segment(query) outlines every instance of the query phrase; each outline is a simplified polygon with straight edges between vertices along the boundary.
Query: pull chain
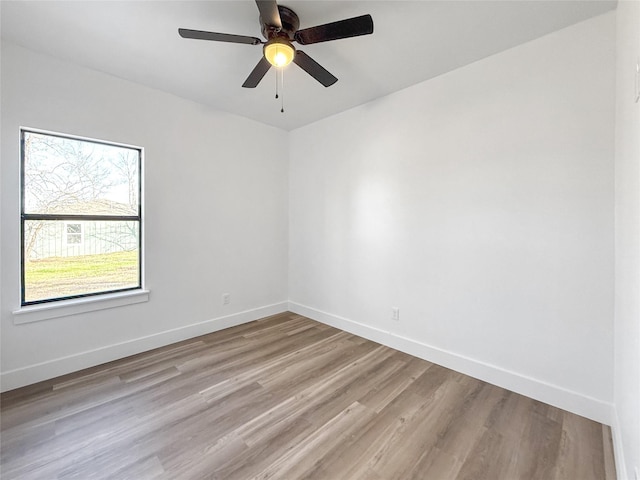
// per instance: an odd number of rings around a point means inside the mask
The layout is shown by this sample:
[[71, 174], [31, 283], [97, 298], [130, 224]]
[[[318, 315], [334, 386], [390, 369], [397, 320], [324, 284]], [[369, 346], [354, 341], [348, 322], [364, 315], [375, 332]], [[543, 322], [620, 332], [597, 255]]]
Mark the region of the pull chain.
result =
[[281, 113], [284, 113], [284, 94], [283, 96], [284, 88], [284, 68], [280, 67], [281, 68], [276, 68], [276, 73], [275, 77], [276, 83], [276, 89], [275, 98], [281, 100]]
[[281, 71], [281, 93], [280, 97], [281, 101], [281, 113], [284, 113], [284, 68], [282, 68]]

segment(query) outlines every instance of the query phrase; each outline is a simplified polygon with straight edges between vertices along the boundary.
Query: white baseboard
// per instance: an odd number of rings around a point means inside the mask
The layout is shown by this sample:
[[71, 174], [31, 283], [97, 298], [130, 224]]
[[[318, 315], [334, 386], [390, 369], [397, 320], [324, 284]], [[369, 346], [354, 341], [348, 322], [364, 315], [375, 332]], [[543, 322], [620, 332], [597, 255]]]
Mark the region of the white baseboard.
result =
[[611, 425], [614, 454], [616, 470], [616, 475], [618, 480], [628, 480], [632, 478], [627, 472], [626, 467], [621, 430], [616, 408], [614, 406], [612, 410], [612, 421]]
[[4, 372], [0, 376], [0, 391], [6, 391], [28, 385], [90, 367], [195, 337], [287, 311], [288, 302], [274, 304], [229, 315], [173, 329], [84, 352]]
[[288, 310], [401, 351], [495, 385], [607, 425], [612, 425], [612, 404], [534, 378], [449, 351], [445, 350], [399, 335], [290, 301]]

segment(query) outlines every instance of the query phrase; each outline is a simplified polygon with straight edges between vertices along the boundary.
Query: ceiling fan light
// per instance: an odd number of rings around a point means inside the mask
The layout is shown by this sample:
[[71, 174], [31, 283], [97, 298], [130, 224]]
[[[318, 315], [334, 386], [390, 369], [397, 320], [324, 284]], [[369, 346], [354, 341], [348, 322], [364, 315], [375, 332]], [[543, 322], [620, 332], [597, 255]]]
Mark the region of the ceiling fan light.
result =
[[268, 41], [264, 48], [264, 57], [268, 60], [270, 64], [276, 67], [284, 67], [291, 63], [295, 55], [295, 49], [285, 38], [277, 37]]

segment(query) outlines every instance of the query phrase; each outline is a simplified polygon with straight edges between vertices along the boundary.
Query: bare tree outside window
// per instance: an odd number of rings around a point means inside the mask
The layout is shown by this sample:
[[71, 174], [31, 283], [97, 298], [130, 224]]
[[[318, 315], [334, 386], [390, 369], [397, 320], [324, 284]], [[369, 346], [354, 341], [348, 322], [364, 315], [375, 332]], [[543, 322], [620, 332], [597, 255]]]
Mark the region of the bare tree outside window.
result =
[[141, 182], [141, 149], [97, 141], [24, 129], [21, 133], [22, 141], [22, 305], [108, 292], [141, 288], [141, 206], [140, 202]]

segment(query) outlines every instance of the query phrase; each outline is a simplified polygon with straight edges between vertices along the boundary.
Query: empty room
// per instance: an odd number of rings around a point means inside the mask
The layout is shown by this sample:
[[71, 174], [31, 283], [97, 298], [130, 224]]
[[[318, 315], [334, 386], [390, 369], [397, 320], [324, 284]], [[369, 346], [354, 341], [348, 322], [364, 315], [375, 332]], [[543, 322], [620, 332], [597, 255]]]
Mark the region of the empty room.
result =
[[0, 74], [0, 478], [5, 479], [220, 479], [640, 480], [640, 0], [342, 1], [311, 0], [49, 1], [2, 0]]

